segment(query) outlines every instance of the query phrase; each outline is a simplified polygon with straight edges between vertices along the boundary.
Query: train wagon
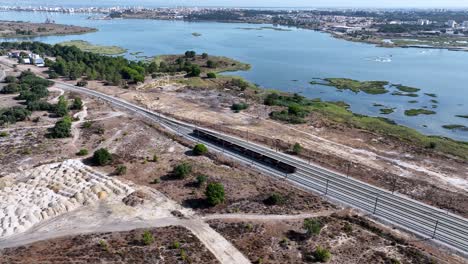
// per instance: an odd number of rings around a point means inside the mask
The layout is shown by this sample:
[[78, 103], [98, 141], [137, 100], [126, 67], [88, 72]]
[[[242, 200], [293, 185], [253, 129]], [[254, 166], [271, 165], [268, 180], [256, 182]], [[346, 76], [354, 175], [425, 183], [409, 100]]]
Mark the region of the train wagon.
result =
[[278, 160], [272, 157], [266, 155], [255, 150], [250, 149], [235, 143], [226, 140], [206, 131], [199, 129], [194, 129], [192, 135], [216, 145], [221, 146], [224, 148], [242, 155], [245, 157], [252, 159], [256, 161], [264, 164], [277, 170], [286, 173], [296, 173], [296, 167]]

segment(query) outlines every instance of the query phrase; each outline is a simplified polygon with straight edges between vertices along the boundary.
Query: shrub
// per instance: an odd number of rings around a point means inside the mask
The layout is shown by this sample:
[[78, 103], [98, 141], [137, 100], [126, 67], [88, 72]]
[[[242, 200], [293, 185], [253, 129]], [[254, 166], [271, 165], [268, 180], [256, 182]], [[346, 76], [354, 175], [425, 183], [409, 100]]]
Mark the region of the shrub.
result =
[[205, 193], [207, 200], [207, 201], [211, 206], [215, 206], [219, 204], [224, 202], [225, 198], [225, 193], [224, 186], [220, 183], [210, 183], [207, 187]]
[[304, 229], [306, 229], [308, 235], [318, 235], [320, 232], [322, 228], [322, 225], [318, 220], [314, 219], [305, 219], [303, 225]]
[[105, 252], [109, 252], [109, 248], [108, 244], [105, 240], [101, 240], [100, 239], [99, 244], [102, 250], [107, 251]]
[[94, 152], [92, 159], [92, 161], [95, 165], [102, 166], [109, 164], [111, 161], [112, 163], [112, 156], [108, 151], [107, 149], [102, 148]]
[[344, 232], [350, 234], [348, 233], [352, 233], [353, 229], [352, 225], [350, 223], [346, 222], [345, 223], [343, 227], [343, 230]]
[[7, 132], [3, 131], [1, 132], [0, 133], [0, 137], [7, 137], [9, 134]]
[[20, 86], [16, 83], [10, 83], [5, 86], [4, 86], [0, 92], [3, 94], [12, 94], [16, 93], [20, 91]]
[[142, 236], [142, 243], [145, 245], [150, 245], [154, 242], [154, 238], [150, 231], [145, 231]]
[[210, 73], [207, 73], [207, 78], [212, 79], [216, 79], [217, 77], [218, 76], [214, 73], [212, 72], [208, 72]]
[[249, 106], [245, 103], [235, 103], [231, 106], [231, 110], [238, 112], [242, 110], [244, 110], [248, 108]]
[[72, 110], [82, 110], [83, 108], [83, 103], [81, 99], [81, 98], [78, 97], [74, 99], [72, 104], [71, 107]]
[[87, 153], [89, 153], [87, 149], [80, 149], [79, 152], [78, 151], [76, 155], [81, 156], [85, 156], [89, 154]]
[[209, 55], [207, 53], [203, 53], [202, 56], [203, 59], [207, 59]]
[[15, 83], [17, 82], [17, 78], [14, 76], [7, 76], [4, 78], [4, 82], [7, 83]]
[[157, 155], [155, 153], [152, 158], [152, 162], [158, 162], [159, 159]]
[[230, 85], [240, 88], [240, 90], [244, 91], [245, 90], [249, 87], [249, 83], [242, 79], [236, 78], [237, 79], [232, 79], [230, 83], [232, 84]]
[[55, 125], [51, 130], [51, 136], [54, 138], [64, 138], [71, 137], [71, 130], [72, 122], [71, 117], [67, 116], [66, 116], [61, 120], [57, 121]]
[[200, 156], [206, 154], [208, 152], [208, 148], [203, 144], [197, 144], [193, 149], [194, 156], [195, 155]]
[[185, 53], [185, 57], [188, 58], [192, 58], [196, 56], [196, 52], [194, 51], [186, 51]]
[[293, 147], [293, 151], [292, 149], [293, 154], [298, 155], [302, 152], [303, 148], [302, 147], [299, 143], [295, 143]]
[[78, 81], [76, 85], [76, 86], [83, 87], [87, 86], [88, 84], [88, 82], [84, 80], [80, 80], [82, 81]]
[[326, 249], [321, 247], [322, 246], [317, 246], [317, 247], [313, 253], [313, 254], [315, 261], [322, 262], [327, 262], [331, 259], [331, 255], [330, 251]]
[[127, 167], [123, 165], [118, 165], [115, 171], [115, 174], [118, 175], [125, 175], [127, 172]]
[[173, 249], [179, 249], [181, 245], [180, 246], [180, 242], [177, 241], [173, 242], [173, 243], [171, 247]]
[[200, 176], [197, 176], [196, 180], [196, 184], [199, 188], [200, 187], [208, 180], [208, 177], [205, 175], [199, 175]]
[[192, 168], [191, 164], [185, 162], [176, 166], [173, 171], [174, 176], [179, 179], [183, 179], [184, 178], [191, 173], [192, 169]]
[[267, 199], [265, 199], [264, 203], [268, 205], [280, 205], [285, 203], [286, 199], [280, 194], [276, 193], [272, 193]]
[[217, 63], [211, 60], [208, 60], [207, 63], [207, 67], [210, 68], [216, 68], [217, 67]]
[[56, 79], [60, 77], [59, 74], [58, 74], [55, 72], [50, 72], [48, 76], [49, 79]]
[[68, 103], [64, 96], [60, 96], [57, 104], [55, 107], [55, 114], [60, 117], [62, 117], [68, 115]]
[[196, 77], [200, 76], [201, 72], [201, 70], [199, 66], [197, 65], [192, 65], [189, 71], [189, 74], [187, 74], [191, 77]]
[[0, 109], [0, 125], [7, 123], [13, 124], [19, 121], [23, 121], [27, 119], [31, 114], [31, 112], [25, 108], [19, 106], [15, 106], [10, 108], [4, 109]]

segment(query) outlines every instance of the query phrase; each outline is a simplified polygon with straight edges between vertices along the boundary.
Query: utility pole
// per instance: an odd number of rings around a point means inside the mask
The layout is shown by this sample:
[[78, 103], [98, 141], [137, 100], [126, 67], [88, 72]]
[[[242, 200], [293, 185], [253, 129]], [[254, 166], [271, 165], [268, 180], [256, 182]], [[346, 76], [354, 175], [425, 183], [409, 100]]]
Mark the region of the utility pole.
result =
[[434, 239], [436, 235], [437, 229], [439, 222], [439, 220], [437, 220], [435, 225], [432, 237], [432, 239]]
[[328, 191], [329, 182], [329, 178], [328, 180], [327, 178], [326, 185], [325, 195], [327, 195]]
[[378, 199], [380, 197], [376, 196], [375, 205], [374, 207], [373, 214], [375, 214], [377, 209]]

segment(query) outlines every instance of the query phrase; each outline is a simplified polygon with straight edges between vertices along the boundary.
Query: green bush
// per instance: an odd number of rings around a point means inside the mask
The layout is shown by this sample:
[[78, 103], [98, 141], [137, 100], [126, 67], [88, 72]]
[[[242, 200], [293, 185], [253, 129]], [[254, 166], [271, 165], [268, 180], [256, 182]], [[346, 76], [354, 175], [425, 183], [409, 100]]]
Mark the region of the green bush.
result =
[[322, 228], [322, 225], [318, 220], [314, 219], [305, 219], [303, 225], [304, 229], [306, 230], [308, 235], [318, 235], [320, 232]]
[[112, 162], [112, 154], [109, 153], [107, 149], [102, 148], [94, 152], [92, 159], [92, 161], [95, 165], [102, 166], [106, 165]]
[[145, 245], [150, 245], [154, 243], [154, 237], [150, 231], [145, 231], [142, 236], [142, 243]]
[[56, 79], [60, 77], [59, 74], [58, 74], [55, 72], [50, 72], [48, 76], [49, 79]]
[[16, 77], [14, 76], [7, 76], [4, 78], [4, 82], [7, 83], [16, 83], [18, 81]]
[[295, 143], [293, 147], [293, 151], [292, 149], [293, 154], [298, 155], [302, 152], [303, 148], [302, 147], [299, 143]]
[[193, 154], [199, 156], [206, 154], [208, 152], [208, 148], [203, 144], [197, 144], [193, 149]]
[[191, 173], [192, 169], [192, 168], [191, 164], [185, 162], [176, 166], [173, 171], [173, 175], [177, 178], [179, 179], [183, 179]]
[[68, 103], [64, 96], [60, 96], [57, 104], [55, 107], [55, 114], [60, 117], [62, 117], [68, 115]]
[[238, 112], [242, 110], [244, 110], [248, 108], [249, 107], [248, 104], [244, 103], [235, 103], [231, 106], [231, 110]]
[[317, 246], [316, 250], [313, 253], [313, 254], [315, 261], [320, 262], [328, 262], [331, 258], [332, 257], [330, 251], [326, 249], [321, 247], [322, 246]]
[[0, 133], [0, 137], [7, 137], [9, 134], [7, 132], [3, 131], [1, 132]]
[[57, 121], [55, 125], [51, 130], [51, 136], [54, 138], [64, 138], [71, 137], [71, 130], [72, 122], [71, 117], [67, 116], [66, 116], [61, 120]]
[[123, 165], [119, 165], [116, 167], [115, 174], [118, 175], [125, 175], [127, 172], [127, 167]]
[[76, 99], [75, 97], [71, 106], [71, 109], [74, 110], [82, 110], [83, 108], [83, 103], [81, 99], [82, 98], [77, 97]]
[[88, 84], [89, 83], [85, 80], [80, 80], [82, 81], [78, 81], [76, 85], [77, 86], [82, 87], [86, 87]]
[[216, 79], [217, 77], [218, 76], [214, 73], [212, 72], [208, 72], [210, 73], [207, 73], [207, 78], [212, 79]]
[[264, 203], [268, 205], [281, 205], [285, 203], [286, 199], [280, 194], [276, 193], [272, 193], [267, 199], [265, 199]]
[[180, 242], [176, 241], [174, 241], [171, 247], [173, 249], [179, 249], [181, 246]]
[[25, 108], [19, 106], [15, 106], [13, 107], [4, 109], [0, 109], [0, 125], [2, 125], [8, 123], [13, 124], [17, 122], [26, 120], [31, 114], [31, 112]]
[[89, 153], [87, 149], [80, 149], [79, 152], [78, 151], [76, 155], [81, 156], [85, 156], [89, 154]]
[[225, 198], [225, 193], [224, 186], [220, 183], [209, 183], [207, 187], [205, 193], [207, 200], [207, 201], [211, 206], [215, 206], [219, 204], [224, 202]]
[[204, 184], [205, 184], [208, 179], [208, 177], [204, 175], [200, 175], [198, 176], [197, 176], [196, 180], [196, 184], [199, 188], [200, 187]]

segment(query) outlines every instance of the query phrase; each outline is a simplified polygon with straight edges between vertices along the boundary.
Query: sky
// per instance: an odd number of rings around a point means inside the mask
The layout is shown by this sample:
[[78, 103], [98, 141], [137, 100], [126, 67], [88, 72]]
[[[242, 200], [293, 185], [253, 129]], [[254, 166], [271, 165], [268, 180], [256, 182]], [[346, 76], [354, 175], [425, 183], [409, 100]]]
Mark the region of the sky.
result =
[[468, 0], [79, 0], [81, 1], [73, 0], [0, 0], [0, 5], [36, 5], [59, 6], [114, 6], [118, 5], [133, 6], [150, 6], [154, 7], [159, 6], [224, 6], [251, 7], [338, 7], [361, 8], [365, 7], [388, 8], [408, 8], [413, 7], [420, 8], [455, 7], [468, 8]]

